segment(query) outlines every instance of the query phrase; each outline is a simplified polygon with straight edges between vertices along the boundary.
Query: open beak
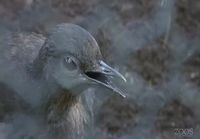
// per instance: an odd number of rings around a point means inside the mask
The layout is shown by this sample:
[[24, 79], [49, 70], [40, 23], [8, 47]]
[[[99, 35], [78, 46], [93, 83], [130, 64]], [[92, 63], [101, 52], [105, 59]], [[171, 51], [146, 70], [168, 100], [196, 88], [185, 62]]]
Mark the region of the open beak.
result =
[[88, 71], [85, 73], [89, 79], [108, 88], [119, 94], [123, 97], [127, 97], [126, 96], [123, 91], [122, 91], [118, 88], [116, 84], [113, 83], [113, 78], [115, 77], [120, 79], [125, 82], [126, 82], [126, 80], [124, 76], [114, 69], [109, 66], [104, 62], [103, 61], [99, 61], [99, 67], [97, 69], [90, 71]]

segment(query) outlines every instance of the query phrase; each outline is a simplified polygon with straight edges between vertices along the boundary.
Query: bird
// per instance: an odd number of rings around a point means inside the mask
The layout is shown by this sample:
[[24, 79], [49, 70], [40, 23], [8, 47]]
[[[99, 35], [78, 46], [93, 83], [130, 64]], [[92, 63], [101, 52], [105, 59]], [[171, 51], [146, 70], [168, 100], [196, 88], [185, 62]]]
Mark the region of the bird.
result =
[[[7, 117], [5, 113], [1, 114], [0, 122], [6, 121], [5, 122], [11, 125], [10, 133], [8, 133], [7, 138], [12, 139], [30, 138], [31, 139], [60, 139], [73, 138], [80, 139], [84, 138], [84, 132], [90, 119], [88, 108], [85, 103], [86, 98], [93, 99], [84, 92], [89, 88], [99, 86], [103, 88], [111, 90], [123, 97], [127, 97], [124, 92], [113, 80], [120, 80], [126, 83], [126, 80], [124, 76], [116, 70], [104, 62], [98, 44], [93, 36], [86, 30], [78, 25], [69, 23], [61, 23], [50, 29], [46, 36], [41, 34], [31, 33], [23, 33], [19, 32], [13, 33], [8, 31], [0, 34], [0, 84], [10, 89], [0, 89], [0, 95], [6, 94], [7, 99], [13, 99], [13, 94], [17, 94], [17, 99], [15, 103], [20, 103], [20, 112], [14, 112], [11, 116]], [[33, 129], [29, 130], [27, 129], [36, 127], [34, 133], [38, 135], [33, 135]], [[21, 104], [22, 99], [24, 101], [22, 105]]]

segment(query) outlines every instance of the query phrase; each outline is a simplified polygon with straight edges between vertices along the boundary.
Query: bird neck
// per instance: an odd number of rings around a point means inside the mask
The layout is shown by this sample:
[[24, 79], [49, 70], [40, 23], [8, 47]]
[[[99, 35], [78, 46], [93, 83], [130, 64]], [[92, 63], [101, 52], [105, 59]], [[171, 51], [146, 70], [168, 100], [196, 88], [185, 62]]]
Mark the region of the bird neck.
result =
[[87, 113], [80, 97], [78, 96], [74, 96], [70, 91], [66, 90], [60, 90], [59, 92], [49, 98], [46, 109], [46, 116], [48, 126], [51, 133], [52, 133], [57, 136], [55, 137], [62, 136], [62, 137], [65, 136], [66, 138], [66, 134], [72, 136], [82, 136], [84, 129], [84, 127], [87, 123]]

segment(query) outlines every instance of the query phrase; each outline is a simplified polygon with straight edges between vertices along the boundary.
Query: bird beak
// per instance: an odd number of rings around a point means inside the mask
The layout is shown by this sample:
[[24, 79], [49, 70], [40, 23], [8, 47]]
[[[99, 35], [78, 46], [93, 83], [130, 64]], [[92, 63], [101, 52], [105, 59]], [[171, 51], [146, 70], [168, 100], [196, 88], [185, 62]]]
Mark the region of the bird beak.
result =
[[126, 96], [123, 91], [122, 91], [118, 88], [116, 84], [114, 84], [112, 80], [115, 76], [116, 77], [120, 79], [125, 82], [126, 82], [126, 81], [125, 77], [116, 70], [107, 65], [105, 62], [101, 61], [99, 61], [98, 68], [94, 70], [90, 71], [88, 71], [85, 73], [89, 79], [108, 88], [119, 94], [123, 97], [127, 97]]

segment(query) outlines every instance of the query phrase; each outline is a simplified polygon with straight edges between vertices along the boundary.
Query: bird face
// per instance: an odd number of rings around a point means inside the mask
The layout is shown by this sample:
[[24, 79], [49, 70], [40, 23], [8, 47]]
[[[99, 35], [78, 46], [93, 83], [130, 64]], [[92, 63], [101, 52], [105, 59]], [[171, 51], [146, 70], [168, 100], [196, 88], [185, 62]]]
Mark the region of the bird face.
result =
[[82, 71], [80, 67], [80, 63], [78, 59], [77, 58], [73, 56], [68, 54], [65, 54], [59, 57], [55, 57], [51, 58], [48, 62], [47, 68], [49, 69], [48, 72], [48, 77], [49, 77], [53, 78], [55, 82], [63, 88], [68, 89], [75, 88], [73, 87], [78, 87], [78, 85], [81, 85], [86, 83], [86, 77], [85, 79], [84, 74]]
[[[108, 88], [116, 92], [125, 97], [123, 93], [110, 79], [116, 77], [126, 81], [126, 79], [118, 72], [114, 69], [107, 65], [102, 59], [101, 53], [99, 49], [98, 45], [94, 38], [87, 31], [80, 27], [76, 25], [70, 24], [63, 24], [58, 26], [51, 32], [45, 45], [49, 51], [49, 55], [48, 61], [46, 66], [48, 77], [51, 76], [56, 82], [58, 84], [63, 88], [70, 89], [75, 89], [84, 87], [88, 87], [88, 85], [100, 85], [104, 87]], [[75, 93], [80, 93], [79, 91], [75, 91]]]

